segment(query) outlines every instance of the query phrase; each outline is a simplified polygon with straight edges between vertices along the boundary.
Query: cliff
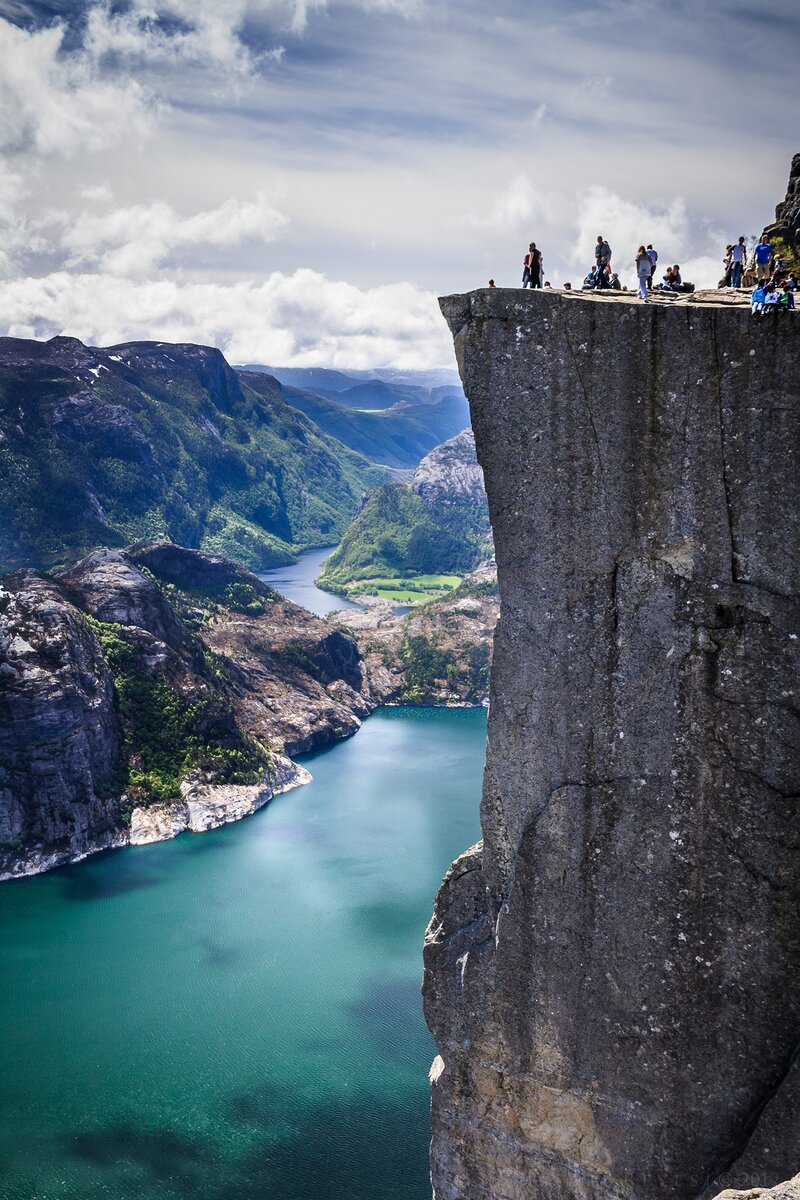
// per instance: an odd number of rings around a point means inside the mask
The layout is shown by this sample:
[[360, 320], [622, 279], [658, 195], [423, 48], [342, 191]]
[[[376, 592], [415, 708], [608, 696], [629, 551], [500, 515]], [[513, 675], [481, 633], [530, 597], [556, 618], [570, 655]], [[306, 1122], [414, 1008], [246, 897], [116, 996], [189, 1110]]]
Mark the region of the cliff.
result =
[[444, 880], [425, 941], [425, 1011], [439, 1051], [432, 1069], [432, 1176], [437, 1200], [629, 1200], [687, 1200], [728, 1187], [770, 1186], [795, 1174], [800, 1164], [800, 1092], [794, 1064], [800, 1042], [800, 972], [797, 673], [798, 661], [798, 446], [800, 318], [765, 320], [714, 294], [646, 307], [629, 298], [495, 290], [441, 301], [453, 335], [489, 497], [501, 599], [491, 684], [488, 747], [481, 815], [484, 840], [457, 860]]
[[142, 543], [125, 550], [97, 550], [59, 577], [47, 578], [27, 569], [0, 580], [0, 878], [36, 873], [111, 846], [160, 840], [187, 829], [202, 831], [251, 813], [277, 793], [310, 777], [287, 758], [355, 732], [393, 684], [379, 664], [368, 674], [353, 638], [284, 599], [234, 562], [164, 543]]
[[800, 152], [793, 156], [785, 199], [776, 206], [774, 222], [766, 227], [762, 233], [762, 238], [766, 236], [782, 239], [789, 248], [800, 249]]

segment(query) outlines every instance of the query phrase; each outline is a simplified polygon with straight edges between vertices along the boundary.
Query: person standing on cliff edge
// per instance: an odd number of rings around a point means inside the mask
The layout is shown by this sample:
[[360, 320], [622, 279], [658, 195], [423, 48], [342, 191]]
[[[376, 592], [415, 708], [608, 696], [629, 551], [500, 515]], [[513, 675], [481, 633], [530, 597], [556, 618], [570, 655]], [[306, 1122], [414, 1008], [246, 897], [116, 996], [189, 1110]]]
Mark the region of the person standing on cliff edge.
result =
[[649, 302], [649, 297], [648, 295], [653, 266], [651, 259], [643, 244], [638, 249], [635, 261], [637, 272], [639, 288], [638, 292], [639, 296], [645, 302]]
[[537, 248], [535, 242], [529, 243], [529, 250], [523, 259], [524, 265], [522, 284], [524, 289], [527, 285], [531, 288], [541, 288], [542, 272], [542, 258], [541, 253]]
[[610, 266], [612, 252], [609, 244], [602, 235], [598, 235], [595, 249], [595, 253], [597, 269], [597, 288], [599, 289], [606, 285], [608, 274], [607, 270]]

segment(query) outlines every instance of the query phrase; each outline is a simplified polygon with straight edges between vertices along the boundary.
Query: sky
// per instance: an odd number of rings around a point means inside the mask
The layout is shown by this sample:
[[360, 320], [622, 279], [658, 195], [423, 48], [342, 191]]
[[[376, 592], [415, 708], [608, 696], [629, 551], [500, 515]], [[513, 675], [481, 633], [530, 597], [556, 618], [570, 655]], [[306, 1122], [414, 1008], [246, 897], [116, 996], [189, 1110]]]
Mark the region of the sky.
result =
[[519, 286], [527, 242], [537, 241], [552, 285], [582, 281], [598, 233], [609, 239], [623, 282], [634, 283], [633, 257], [639, 242], [650, 242], [699, 286], [715, 285], [726, 241], [760, 232], [785, 192], [791, 156], [800, 146], [795, 61], [800, 40], [800, 0], [259, 0], [0, 0], [0, 335], [45, 338], [61, 333], [101, 346], [142, 338], [217, 345], [233, 363], [356, 368], [453, 366], [452, 346], [435, 297], [486, 285]]

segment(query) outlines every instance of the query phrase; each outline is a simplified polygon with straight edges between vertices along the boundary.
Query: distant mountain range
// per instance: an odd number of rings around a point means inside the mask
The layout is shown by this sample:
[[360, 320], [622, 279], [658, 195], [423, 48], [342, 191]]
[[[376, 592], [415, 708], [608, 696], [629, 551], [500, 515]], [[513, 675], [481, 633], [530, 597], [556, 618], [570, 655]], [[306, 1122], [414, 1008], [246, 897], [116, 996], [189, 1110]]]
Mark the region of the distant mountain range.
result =
[[257, 375], [279, 381], [286, 402], [310, 418], [320, 429], [376, 463], [395, 468], [413, 469], [432, 448], [470, 425], [468, 405], [455, 371], [412, 372], [350, 373], [314, 368], [272, 368], [250, 366], [237, 369], [251, 387], [258, 389]]
[[261, 367], [235, 371], [215, 348], [165, 343], [130, 343], [103, 349], [87, 347], [75, 338], [57, 337], [45, 342], [0, 337], [0, 572], [26, 566], [49, 569], [65, 566], [96, 546], [119, 547], [144, 538], [158, 538], [228, 556], [258, 570], [287, 562], [301, 549], [338, 542], [357, 512], [363, 492], [389, 478], [385, 467], [412, 469], [434, 447], [469, 423], [466, 399], [448, 371], [369, 373], [287, 369], [278, 373], [287, 379], [318, 382], [327, 396], [279, 379]]
[[231, 557], [251, 567], [263, 568], [289, 561], [298, 549], [337, 542], [355, 513], [364, 490], [387, 474], [324, 432], [286, 402], [281, 385], [265, 376], [254, 377], [265, 385], [255, 391], [214, 348], [164, 343], [132, 343], [104, 349], [85, 347], [78, 339], [59, 337], [46, 342], [0, 338], [0, 571], [26, 566], [49, 569], [68, 564], [97, 546], [118, 547], [143, 538], [159, 538]]

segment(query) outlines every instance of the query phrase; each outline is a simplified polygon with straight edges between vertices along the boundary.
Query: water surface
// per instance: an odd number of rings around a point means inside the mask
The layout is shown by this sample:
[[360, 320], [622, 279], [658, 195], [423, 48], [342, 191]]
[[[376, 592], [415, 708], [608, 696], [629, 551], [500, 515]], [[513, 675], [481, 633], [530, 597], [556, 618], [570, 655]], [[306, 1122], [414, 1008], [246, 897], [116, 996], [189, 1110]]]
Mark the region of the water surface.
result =
[[313, 784], [288, 794], [247, 820], [213, 832], [101, 855], [67, 869], [0, 887], [0, 1129], [0, 1198], [15, 1200], [429, 1200], [427, 1070], [435, 1050], [422, 1018], [419, 994], [422, 937], [441, 876], [455, 856], [477, 839], [486, 714], [483, 710], [398, 710], [379, 711], [353, 739], [304, 760], [315, 775]]
[[290, 600], [300, 605], [318, 616], [323, 616], [330, 612], [357, 607], [354, 603], [344, 597], [323, 590], [317, 587], [314, 582], [321, 570], [323, 564], [336, 547], [332, 546], [324, 548], [306, 551], [300, 554], [296, 563], [258, 573], [258, 577]]

